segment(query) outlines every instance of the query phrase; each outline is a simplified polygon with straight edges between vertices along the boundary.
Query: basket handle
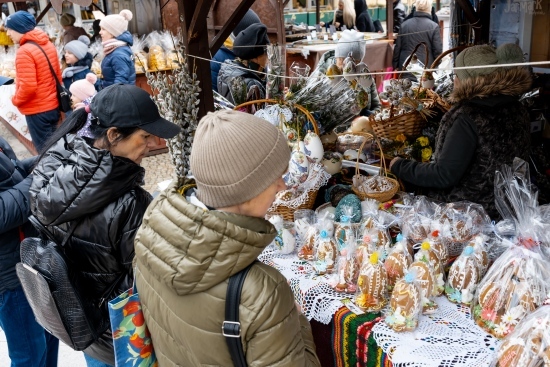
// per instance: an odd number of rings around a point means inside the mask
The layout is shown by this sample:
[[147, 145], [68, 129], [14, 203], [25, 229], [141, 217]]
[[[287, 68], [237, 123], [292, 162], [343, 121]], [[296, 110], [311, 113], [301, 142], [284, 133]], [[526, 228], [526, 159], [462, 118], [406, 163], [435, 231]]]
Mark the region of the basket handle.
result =
[[[315, 119], [311, 113], [307, 109], [302, 106], [297, 104], [293, 104], [293, 106], [303, 113], [313, 126], [315, 135], [316, 133], [319, 137], [319, 131], [317, 123]], [[260, 99], [258, 100], [254, 100], [242, 103], [232, 109], [236, 110], [253, 104], [266, 103], [278, 104], [281, 101], [273, 99]]]
[[[386, 163], [383, 155], [382, 146], [378, 138], [373, 138], [373, 140], [375, 140], [379, 147], [380, 151], [381, 158], [380, 159], [383, 165], [383, 168], [382, 166], [384, 175], [387, 176]], [[365, 139], [365, 140], [361, 145], [358, 151], [358, 154], [355, 167], [356, 168], [355, 173], [357, 176], [359, 173], [359, 157], [365, 145], [369, 139]]]
[[420, 46], [423, 45], [425, 50], [425, 64], [424, 62], [425, 68], [427, 68], [429, 59], [429, 54], [427, 44], [424, 42], [419, 42], [421, 43], [417, 44], [411, 53], [411, 57], [409, 57], [403, 65], [402, 69], [405, 70], [406, 70], [406, 68], [412, 59], [412, 55], [414, 55]]

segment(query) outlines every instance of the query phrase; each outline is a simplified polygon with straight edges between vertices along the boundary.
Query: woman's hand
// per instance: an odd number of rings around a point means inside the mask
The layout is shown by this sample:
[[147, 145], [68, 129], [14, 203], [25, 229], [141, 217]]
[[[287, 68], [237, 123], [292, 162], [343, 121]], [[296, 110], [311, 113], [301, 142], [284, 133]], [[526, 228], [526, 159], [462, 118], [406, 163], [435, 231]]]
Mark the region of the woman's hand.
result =
[[400, 157], [396, 157], [392, 159], [390, 163], [388, 169], [389, 167], [390, 172], [392, 167], [398, 160], [402, 159]]

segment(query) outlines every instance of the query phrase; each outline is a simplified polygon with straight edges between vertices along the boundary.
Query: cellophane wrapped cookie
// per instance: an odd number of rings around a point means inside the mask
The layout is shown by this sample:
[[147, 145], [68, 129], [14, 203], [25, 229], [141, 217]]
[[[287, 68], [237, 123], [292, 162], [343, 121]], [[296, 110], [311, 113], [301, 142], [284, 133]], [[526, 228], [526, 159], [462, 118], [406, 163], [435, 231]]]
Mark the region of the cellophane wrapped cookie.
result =
[[353, 214], [353, 208], [350, 206], [343, 206], [341, 209], [343, 214], [340, 216], [341, 220], [340, 222], [336, 222], [334, 226], [334, 238], [340, 250], [344, 248], [349, 241], [349, 239], [351, 236], [355, 237], [353, 225], [351, 221]]
[[409, 268], [408, 272], [414, 274], [415, 279], [421, 290], [421, 296], [422, 314], [432, 314], [439, 308], [434, 299], [435, 292], [435, 277], [433, 269], [429, 263], [422, 261], [414, 261]]
[[474, 247], [469, 245], [464, 248], [463, 252], [455, 261], [451, 266], [445, 287], [445, 292], [448, 299], [452, 302], [470, 305], [472, 301], [478, 284], [481, 279], [481, 270], [476, 259]]
[[148, 61], [148, 66], [151, 71], [163, 70], [167, 69], [166, 60], [165, 54], [162, 45], [162, 38], [161, 34], [157, 31], [153, 31], [147, 36], [146, 41], [148, 48], [149, 46]]
[[316, 264], [313, 266], [322, 265], [318, 263], [324, 263], [326, 266], [326, 273], [332, 273], [335, 269], [336, 265], [336, 261], [339, 253], [338, 247], [334, 239], [329, 236], [329, 231], [326, 229], [321, 227], [319, 231], [319, 236], [317, 246], [315, 252], [315, 256]]
[[133, 35], [133, 44], [131, 47], [134, 57], [134, 61], [136, 73], [145, 73], [148, 69], [147, 53], [144, 50], [145, 38], [140, 39], [137, 35]]
[[406, 235], [407, 240], [413, 244], [421, 243], [431, 232], [431, 223], [436, 213], [437, 205], [423, 196], [416, 196], [414, 199], [412, 204], [409, 209], [404, 212], [401, 221], [402, 234]]
[[354, 294], [357, 290], [357, 282], [360, 270], [360, 264], [357, 258], [356, 247], [356, 243], [349, 243], [342, 252], [340, 257], [338, 259], [338, 270], [332, 284], [334, 289], [338, 292], [344, 292]]
[[495, 203], [502, 217], [515, 222], [516, 234], [509, 247], [494, 263], [480, 283], [473, 303], [472, 312], [477, 324], [496, 337], [502, 338], [511, 333], [522, 319], [542, 304], [550, 293], [549, 281], [550, 277], [549, 264], [550, 259], [548, 255], [549, 237], [548, 224], [538, 205], [537, 195], [538, 191], [531, 185], [528, 164], [517, 157], [511, 166], [504, 166], [495, 174]]
[[384, 263], [388, 278], [388, 290], [391, 292], [394, 286], [399, 279], [403, 278], [409, 267], [412, 263], [412, 258], [407, 248], [406, 240], [404, 238], [400, 233], [397, 237], [397, 242], [391, 250], [389, 254]]
[[386, 324], [396, 331], [411, 331], [415, 330], [418, 324], [419, 317], [422, 311], [422, 291], [419, 285], [416, 281], [416, 272], [408, 272], [404, 278], [399, 279], [395, 285], [390, 297], [390, 307], [385, 319]]
[[444, 268], [443, 264], [436, 253], [431, 247], [430, 242], [426, 241], [421, 243], [420, 248], [414, 257], [414, 261], [420, 261], [424, 262], [430, 266], [433, 271], [434, 279], [434, 296], [438, 296], [442, 295], [444, 291], [445, 281], [445, 275]]
[[314, 225], [310, 225], [307, 231], [304, 242], [301, 244], [298, 250], [298, 258], [302, 260], [310, 261], [314, 260], [314, 253], [316, 244], [317, 244], [319, 232], [317, 227]]
[[500, 345], [497, 352], [496, 357], [491, 366], [494, 367], [527, 367], [550, 366], [550, 306], [543, 305], [516, 325], [514, 331], [507, 336]]
[[437, 256], [440, 260], [444, 268], [449, 261], [448, 245], [444, 233], [444, 229], [439, 225], [439, 221], [433, 220], [431, 226], [431, 231], [427, 237], [423, 242], [429, 242], [431, 249]]
[[102, 74], [101, 71], [101, 63], [104, 57], [104, 53], [103, 48], [101, 42], [97, 41], [99, 42], [95, 42], [89, 46], [89, 50], [88, 52], [94, 57], [90, 68], [92, 72], [99, 76], [103, 75]]
[[482, 232], [490, 223], [490, 219], [481, 205], [465, 201], [446, 204], [439, 219], [441, 225], [449, 235], [449, 256], [454, 257], [460, 255], [464, 246], [476, 235]]
[[379, 259], [378, 253], [376, 251], [370, 255], [368, 259], [364, 259], [360, 270], [357, 285], [356, 305], [362, 310], [368, 312], [379, 312], [387, 303], [387, 276], [386, 271]]

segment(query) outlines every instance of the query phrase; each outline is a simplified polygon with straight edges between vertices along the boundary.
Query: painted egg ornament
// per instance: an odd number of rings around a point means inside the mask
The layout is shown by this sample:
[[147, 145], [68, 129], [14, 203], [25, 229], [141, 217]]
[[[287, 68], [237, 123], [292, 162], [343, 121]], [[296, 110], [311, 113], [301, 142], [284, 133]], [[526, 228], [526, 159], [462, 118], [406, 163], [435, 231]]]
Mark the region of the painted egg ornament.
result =
[[289, 172], [291, 176], [293, 176], [299, 180], [299, 182], [303, 182], [307, 179], [309, 167], [309, 162], [306, 155], [302, 152], [298, 150], [294, 150], [291, 155], [289, 167]]
[[285, 136], [289, 144], [295, 144], [298, 140], [298, 134], [296, 130], [291, 128], [289, 128], [285, 130]]
[[368, 118], [364, 116], [362, 116], [355, 118], [352, 122], [350, 128], [351, 132], [357, 133], [362, 132], [373, 132], [372, 127]]
[[340, 153], [327, 151], [326, 153], [325, 151], [323, 158], [322, 163], [325, 169], [329, 174], [333, 175], [341, 171], [342, 165], [343, 156]]
[[322, 161], [324, 153], [323, 145], [318, 135], [309, 130], [304, 139], [304, 149], [306, 156], [310, 158], [313, 162], [318, 163]]
[[371, 78], [370, 71], [365, 63], [361, 62], [356, 67], [356, 73], [362, 75], [358, 75], [356, 78], [360, 86], [364, 88], [365, 89], [369, 88], [373, 83], [372, 76]]
[[354, 80], [355, 80], [356, 76], [355, 77], [356, 72], [356, 68], [355, 64], [352, 59], [349, 61], [344, 61], [343, 75], [346, 80], [350, 82]]
[[402, 79], [402, 82], [401, 83], [405, 89], [409, 89], [412, 85], [412, 84], [411, 80], [407, 79]]

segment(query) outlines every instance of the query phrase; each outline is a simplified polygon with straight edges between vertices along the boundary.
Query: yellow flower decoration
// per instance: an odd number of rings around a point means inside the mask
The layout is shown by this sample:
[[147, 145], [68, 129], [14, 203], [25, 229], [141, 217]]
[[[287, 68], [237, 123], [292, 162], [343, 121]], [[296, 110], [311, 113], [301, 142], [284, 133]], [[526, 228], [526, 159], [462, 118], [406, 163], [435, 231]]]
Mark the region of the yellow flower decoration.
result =
[[432, 148], [428, 146], [429, 147], [424, 148], [421, 150], [421, 154], [422, 162], [426, 162], [429, 161], [432, 155]]
[[423, 147], [425, 147], [429, 145], [429, 139], [426, 137], [422, 136], [418, 138], [417, 139], [416, 141]]
[[404, 134], [400, 134], [396, 136], [395, 140], [398, 142], [404, 143], [406, 140], [406, 136]]

